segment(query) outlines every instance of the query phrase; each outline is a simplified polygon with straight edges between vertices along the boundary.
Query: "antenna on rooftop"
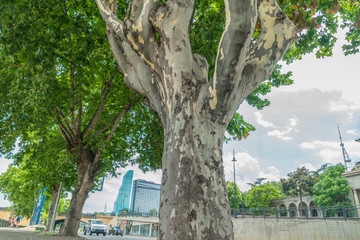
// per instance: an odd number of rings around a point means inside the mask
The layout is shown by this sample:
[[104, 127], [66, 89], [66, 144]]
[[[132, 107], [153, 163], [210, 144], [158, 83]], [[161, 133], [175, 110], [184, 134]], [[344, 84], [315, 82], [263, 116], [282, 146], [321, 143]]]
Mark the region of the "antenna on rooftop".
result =
[[340, 131], [339, 125], [337, 125], [340, 141], [340, 147], [341, 145], [344, 160], [344, 164], [347, 172], [349, 167], [351, 171], [351, 160], [344, 146], [344, 142], [343, 144], [342, 139]]

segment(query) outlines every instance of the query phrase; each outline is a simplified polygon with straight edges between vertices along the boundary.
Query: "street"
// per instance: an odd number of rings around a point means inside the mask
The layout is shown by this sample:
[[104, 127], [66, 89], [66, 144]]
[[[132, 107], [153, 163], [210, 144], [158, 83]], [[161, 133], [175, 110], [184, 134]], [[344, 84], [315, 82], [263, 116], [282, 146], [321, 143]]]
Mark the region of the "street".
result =
[[108, 235], [104, 236], [99, 234], [99, 236], [98, 236], [95, 234], [91, 235], [91, 236], [87, 234], [88, 235], [83, 235], [82, 231], [81, 233], [78, 233], [78, 235], [84, 238], [94, 240], [156, 240], [156, 238], [145, 237], [127, 236], [129, 235], [119, 236]]

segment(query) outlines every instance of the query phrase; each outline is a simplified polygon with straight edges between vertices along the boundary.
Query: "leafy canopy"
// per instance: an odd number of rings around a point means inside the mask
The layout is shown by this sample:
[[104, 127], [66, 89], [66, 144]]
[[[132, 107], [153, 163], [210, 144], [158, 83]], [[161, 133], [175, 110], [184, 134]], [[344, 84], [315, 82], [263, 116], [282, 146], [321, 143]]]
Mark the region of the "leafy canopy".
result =
[[281, 199], [280, 198], [280, 191], [277, 189], [272, 185], [268, 183], [267, 184], [255, 186], [249, 190], [245, 198], [246, 206], [250, 207], [251, 208], [258, 208], [262, 207], [267, 208], [270, 206], [271, 200]]
[[331, 166], [327, 167], [322, 174], [319, 175], [320, 181], [314, 185], [314, 195], [313, 202], [318, 206], [333, 206], [350, 205], [350, 203], [346, 196], [351, 189], [346, 178], [342, 177], [341, 178], [341, 174], [345, 172], [345, 167], [341, 164], [337, 164], [339, 165]]

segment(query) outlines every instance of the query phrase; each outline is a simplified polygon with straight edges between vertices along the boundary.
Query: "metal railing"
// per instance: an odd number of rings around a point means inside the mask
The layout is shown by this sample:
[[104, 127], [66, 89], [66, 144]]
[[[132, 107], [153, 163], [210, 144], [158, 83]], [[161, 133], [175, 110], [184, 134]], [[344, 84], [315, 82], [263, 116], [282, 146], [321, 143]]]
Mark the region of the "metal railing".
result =
[[234, 209], [231, 210], [232, 217], [241, 218], [249, 217], [252, 218], [271, 218], [275, 219], [286, 218], [291, 219], [295, 218], [310, 219], [344, 219], [345, 221], [349, 219], [359, 219], [360, 213], [360, 206], [356, 207], [343, 206], [319, 207], [305, 207], [295, 208], [297, 207], [283, 208], [274, 207], [266, 208], [244, 208], [236, 209], [236, 216], [234, 216]]
[[6, 220], [2, 219], [0, 219], [0, 227], [10, 227], [10, 222]]
[[159, 217], [159, 212], [129, 212], [123, 213], [125, 212], [121, 212], [116, 216], [123, 217]]

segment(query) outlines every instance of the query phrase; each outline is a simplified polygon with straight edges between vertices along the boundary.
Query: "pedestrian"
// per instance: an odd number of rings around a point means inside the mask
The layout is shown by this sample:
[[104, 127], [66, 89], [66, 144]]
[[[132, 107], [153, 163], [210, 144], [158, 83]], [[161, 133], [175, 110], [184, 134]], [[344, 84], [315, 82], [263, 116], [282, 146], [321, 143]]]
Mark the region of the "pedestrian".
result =
[[22, 216], [20, 214], [16, 219], [16, 226], [17, 228], [21, 220]]
[[11, 228], [14, 227], [15, 219], [16, 219], [15, 216], [13, 216], [10, 223], [12, 224], [10, 226]]

